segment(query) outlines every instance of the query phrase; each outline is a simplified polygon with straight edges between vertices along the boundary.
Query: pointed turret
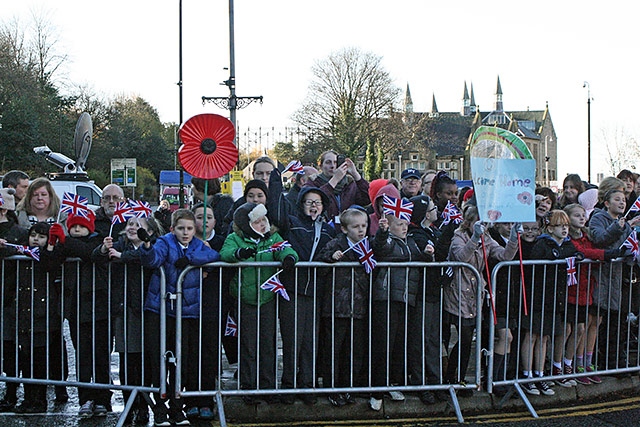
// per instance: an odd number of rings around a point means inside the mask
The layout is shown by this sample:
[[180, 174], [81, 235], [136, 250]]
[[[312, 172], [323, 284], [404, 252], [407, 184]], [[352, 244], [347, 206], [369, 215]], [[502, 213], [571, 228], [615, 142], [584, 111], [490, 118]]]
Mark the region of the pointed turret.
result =
[[438, 113], [438, 108], [436, 102], [435, 93], [433, 93], [432, 96], [432, 102], [431, 113]]
[[470, 114], [472, 115], [476, 113], [477, 109], [474, 93], [473, 87], [473, 83], [471, 81], [470, 86]]
[[413, 108], [413, 104], [410, 92], [409, 84], [407, 82], [406, 91], [404, 105], [405, 113], [410, 114], [408, 113], [413, 113], [414, 109]]
[[501, 87], [500, 79], [498, 74], [497, 81], [497, 87], [495, 95], [496, 95], [494, 109], [494, 111], [500, 112], [504, 111], [503, 104], [503, 93]]
[[469, 116], [470, 114], [470, 100], [466, 82], [465, 80], [464, 84], [464, 88], [462, 110], [462, 115], [465, 116]]

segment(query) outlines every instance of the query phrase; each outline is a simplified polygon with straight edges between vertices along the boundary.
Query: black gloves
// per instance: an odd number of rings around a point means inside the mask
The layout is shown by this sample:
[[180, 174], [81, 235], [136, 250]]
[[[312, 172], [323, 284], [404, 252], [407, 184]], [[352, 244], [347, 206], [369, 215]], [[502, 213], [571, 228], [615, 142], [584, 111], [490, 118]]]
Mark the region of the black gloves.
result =
[[174, 264], [175, 267], [181, 270], [185, 268], [188, 264], [189, 266], [189, 261], [187, 257], [183, 256], [184, 257], [179, 258]]
[[610, 261], [615, 259], [624, 255], [625, 250], [623, 249], [616, 248], [616, 249], [605, 250], [604, 253], [604, 260], [606, 261]]
[[235, 257], [240, 260], [245, 260], [252, 257], [256, 255], [257, 252], [255, 248], [238, 248], [235, 254]]
[[296, 261], [295, 257], [292, 255], [288, 255], [283, 259], [282, 263], [282, 267], [285, 272], [293, 272], [294, 270], [295, 265]]
[[151, 240], [151, 236], [148, 233], [144, 228], [139, 228], [137, 231], [137, 235], [140, 240], [144, 242], [148, 242]]

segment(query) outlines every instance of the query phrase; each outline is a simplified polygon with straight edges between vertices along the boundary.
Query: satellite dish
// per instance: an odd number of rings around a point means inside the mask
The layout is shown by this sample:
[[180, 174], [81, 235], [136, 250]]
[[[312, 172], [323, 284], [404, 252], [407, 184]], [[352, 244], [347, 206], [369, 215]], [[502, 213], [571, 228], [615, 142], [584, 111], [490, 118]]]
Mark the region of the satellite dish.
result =
[[91, 148], [93, 130], [91, 116], [84, 111], [80, 116], [77, 122], [74, 137], [74, 142], [77, 170], [81, 172], [85, 170], [85, 164]]

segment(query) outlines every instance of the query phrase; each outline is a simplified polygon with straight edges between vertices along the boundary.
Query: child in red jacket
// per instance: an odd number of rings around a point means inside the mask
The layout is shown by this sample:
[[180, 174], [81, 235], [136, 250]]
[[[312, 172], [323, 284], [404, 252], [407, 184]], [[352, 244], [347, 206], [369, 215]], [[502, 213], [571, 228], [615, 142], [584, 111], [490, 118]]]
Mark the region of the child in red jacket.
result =
[[[599, 325], [599, 318], [592, 307], [594, 290], [597, 285], [596, 279], [599, 273], [599, 269], [597, 265], [582, 264], [578, 269], [578, 284], [567, 289], [567, 322], [576, 322], [573, 335], [567, 338], [564, 363], [570, 366], [575, 354], [576, 363], [575, 372], [579, 373], [595, 371], [592, 359], [597, 337], [597, 333]], [[621, 251], [617, 249], [607, 250], [597, 249], [588, 237], [588, 230], [585, 226], [587, 219], [585, 208], [579, 204], [569, 204], [564, 209], [570, 220], [569, 236], [576, 249], [587, 258], [594, 260], [610, 260], [619, 257]], [[575, 377], [576, 382], [586, 385], [593, 383], [598, 384], [602, 382], [598, 375]], [[585, 322], [586, 324], [586, 338], [585, 335]]]

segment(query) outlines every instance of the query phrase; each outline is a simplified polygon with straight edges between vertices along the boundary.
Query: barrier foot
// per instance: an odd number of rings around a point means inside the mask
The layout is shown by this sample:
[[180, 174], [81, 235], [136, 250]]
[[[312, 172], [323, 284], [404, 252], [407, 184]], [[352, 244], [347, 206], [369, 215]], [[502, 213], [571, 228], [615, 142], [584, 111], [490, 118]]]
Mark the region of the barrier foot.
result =
[[124, 409], [119, 418], [117, 422], [116, 427], [123, 427], [125, 423], [125, 420], [131, 409], [136, 398], [138, 393], [138, 389], [133, 389], [130, 396], [125, 405]]
[[533, 418], [539, 418], [538, 414], [537, 413], [531, 404], [528, 398], [525, 393], [522, 389], [519, 383], [515, 382], [514, 385], [515, 389], [517, 390], [519, 394], [521, 399], [527, 407]]
[[216, 400], [216, 401], [218, 413], [219, 421], [221, 427], [227, 427], [225, 414], [224, 410], [222, 394], [219, 392], [215, 394]]
[[449, 386], [449, 391], [454, 409], [455, 410], [457, 419], [459, 423], [463, 424], [464, 422], [464, 418], [463, 418], [461, 410], [455, 389], [451, 386], [450, 388]]

